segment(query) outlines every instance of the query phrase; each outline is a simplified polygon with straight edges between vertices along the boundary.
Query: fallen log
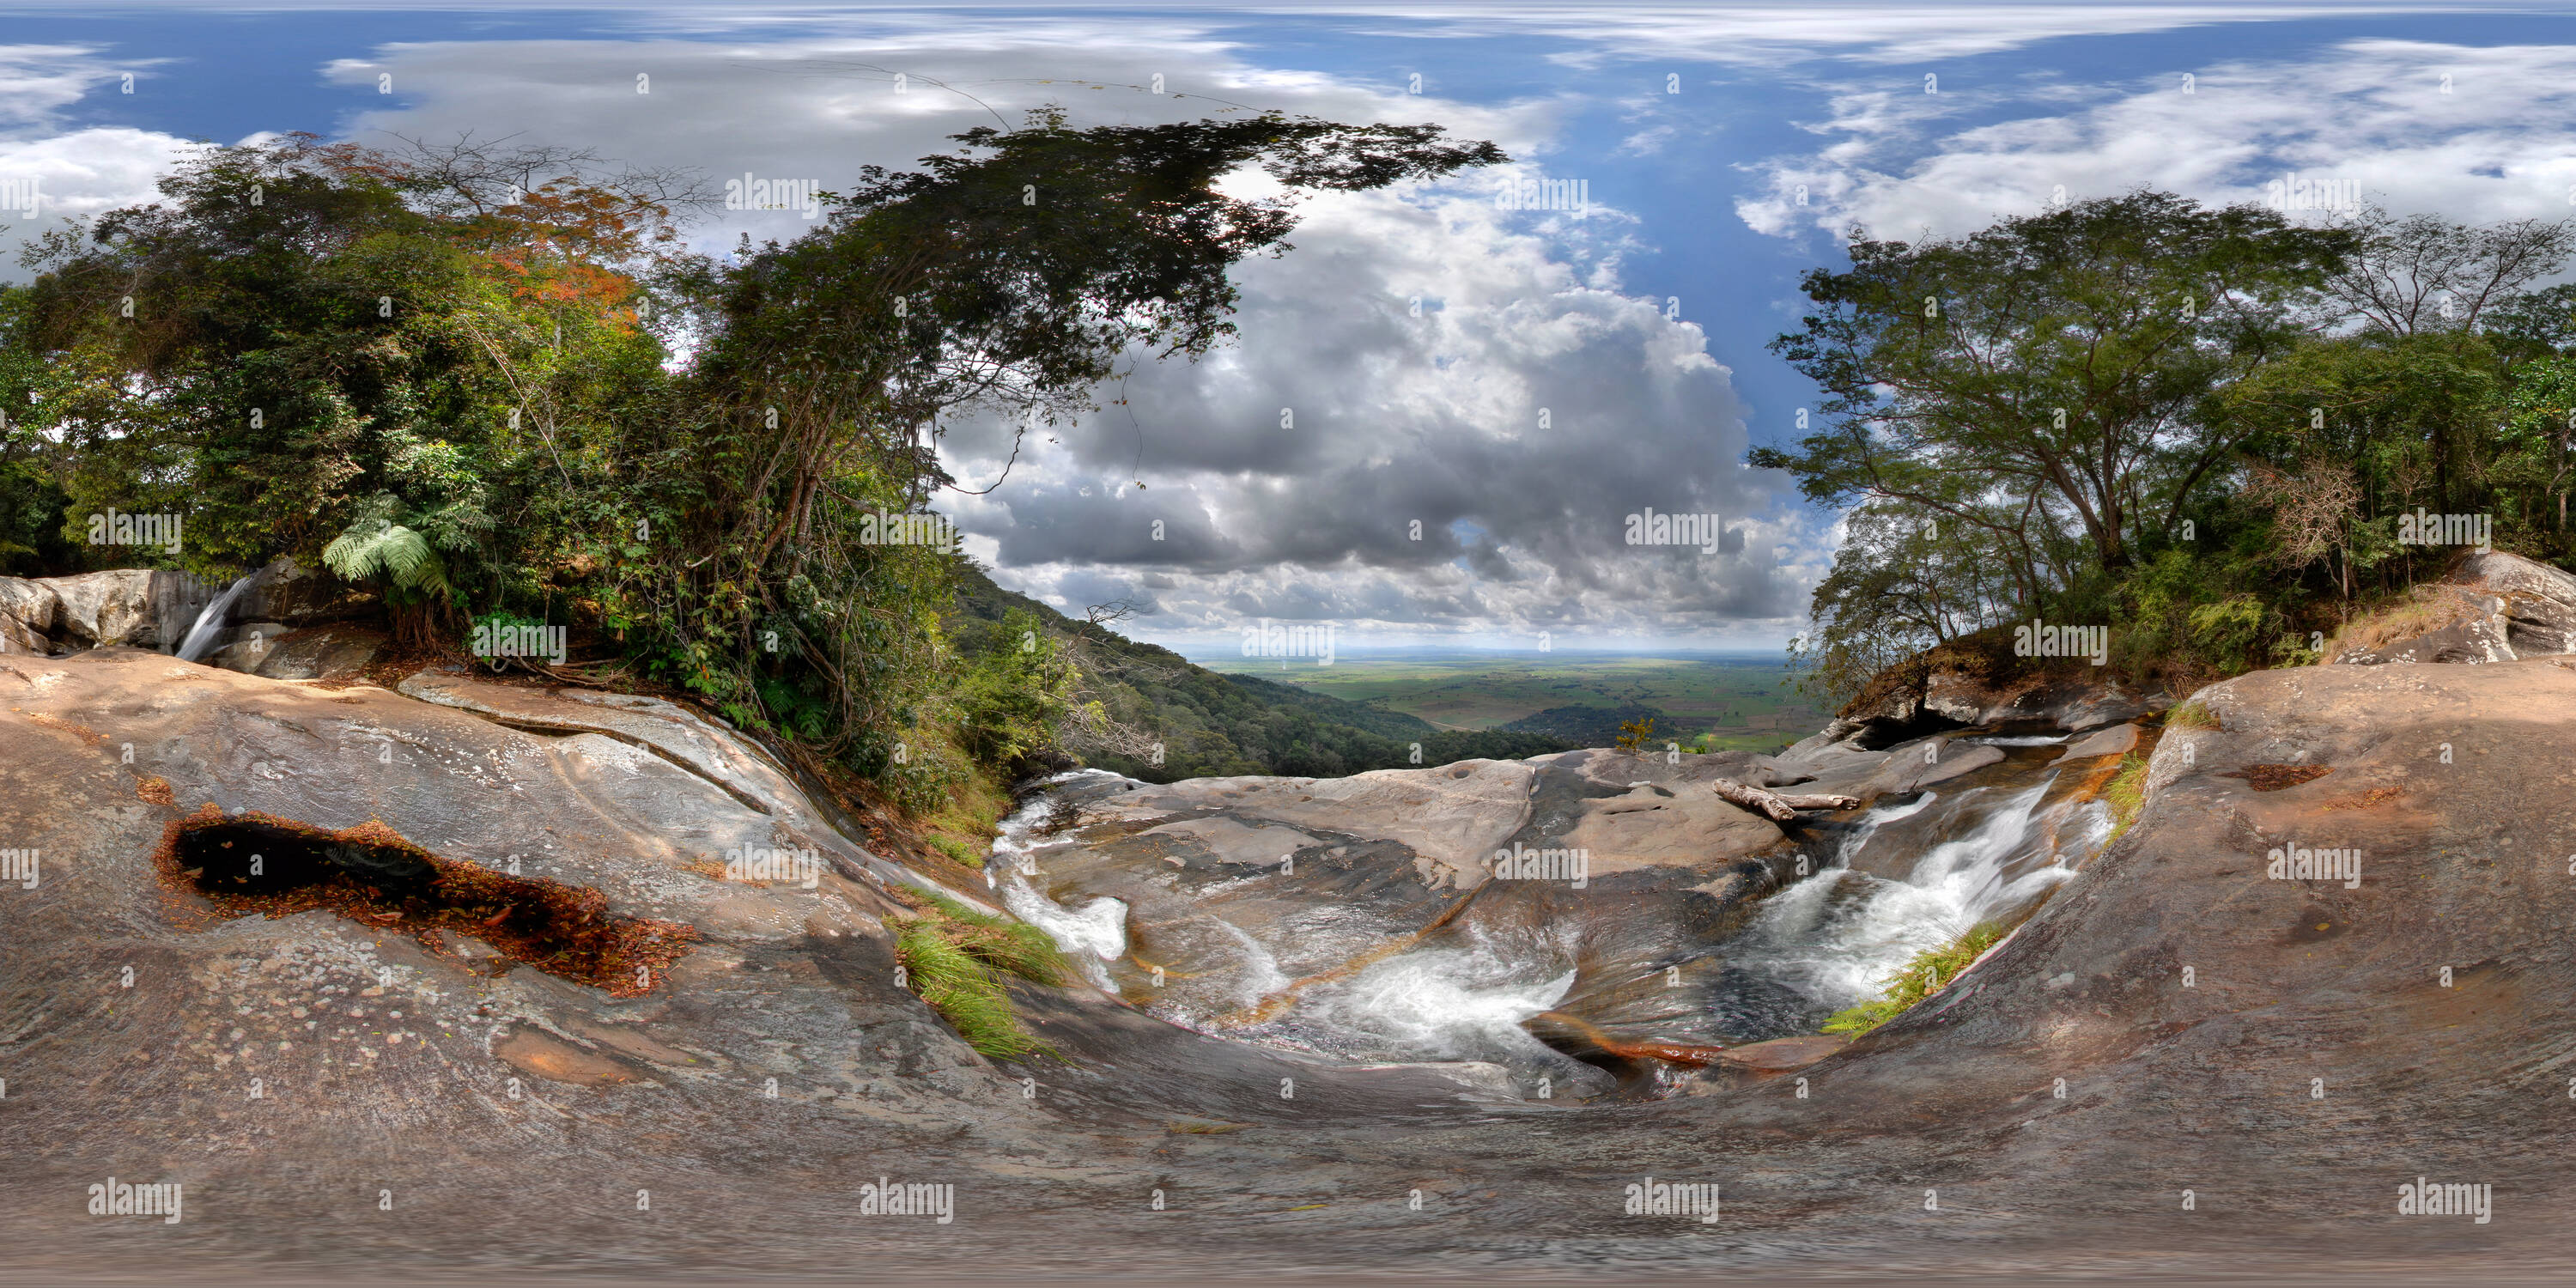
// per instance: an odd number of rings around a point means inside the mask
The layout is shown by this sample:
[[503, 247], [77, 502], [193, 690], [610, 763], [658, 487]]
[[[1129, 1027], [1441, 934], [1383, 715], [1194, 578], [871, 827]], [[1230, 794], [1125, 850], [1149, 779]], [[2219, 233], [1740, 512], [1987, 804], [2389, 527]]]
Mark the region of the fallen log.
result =
[[1792, 821], [1800, 810], [1848, 809], [1860, 805], [1859, 798], [1836, 795], [1786, 795], [1724, 779], [1717, 779], [1712, 783], [1716, 793], [1728, 802], [1782, 823]]

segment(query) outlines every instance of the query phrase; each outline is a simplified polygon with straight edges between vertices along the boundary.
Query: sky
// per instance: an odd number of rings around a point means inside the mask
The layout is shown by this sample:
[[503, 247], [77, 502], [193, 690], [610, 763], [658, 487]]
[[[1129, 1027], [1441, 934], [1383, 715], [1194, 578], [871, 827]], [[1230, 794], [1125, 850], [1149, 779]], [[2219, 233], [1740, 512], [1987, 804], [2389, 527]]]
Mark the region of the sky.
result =
[[[2397, 211], [2473, 221], [2576, 216], [2576, 9], [2373, 4], [1155, 5], [1030, 7], [655, 3], [550, 8], [458, 2], [435, 8], [306, 5], [0, 6], [0, 203], [0, 252], [58, 222], [153, 199], [153, 181], [190, 147], [298, 130], [361, 141], [515, 135], [640, 164], [841, 186], [863, 165], [907, 166], [959, 131], [1060, 103], [1076, 124], [1157, 122], [1271, 109], [1354, 122], [1432, 123], [1503, 146], [1514, 165], [1381, 192], [1306, 195], [1289, 253], [1239, 265], [1238, 337], [1194, 363], [1141, 360], [1073, 424], [1038, 427], [967, 414], [944, 426], [941, 457], [961, 488], [936, 500], [998, 582], [1071, 612], [1123, 600], [1127, 633], [1199, 656], [1239, 651], [1254, 630], [1330, 627], [1342, 647], [1774, 650], [1793, 635], [1841, 537], [1836, 514], [1805, 502], [1785, 476], [1744, 466], [1748, 446], [1792, 444], [1817, 390], [1763, 346], [1799, 322], [1804, 272], [1839, 267], [1850, 228], [1901, 240], [1958, 234], [2057, 202], [2158, 187], [2208, 202], [2259, 201], [2292, 172]], [[804, 231], [802, 212], [713, 211], [688, 231], [708, 251]], [[1716, 547], [1628, 545], [1629, 516], [1714, 515]], [[1529, 178], [1581, 199], [1571, 209], [1512, 209], [1502, 194]]]

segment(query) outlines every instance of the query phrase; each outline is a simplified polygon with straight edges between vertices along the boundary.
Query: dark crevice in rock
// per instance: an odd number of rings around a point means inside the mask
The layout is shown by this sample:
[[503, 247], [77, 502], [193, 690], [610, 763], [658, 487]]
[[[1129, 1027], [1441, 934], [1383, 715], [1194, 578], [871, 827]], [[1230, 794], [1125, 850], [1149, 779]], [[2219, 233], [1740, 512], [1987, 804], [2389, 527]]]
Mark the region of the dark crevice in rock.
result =
[[372, 928], [410, 934], [434, 955], [462, 959], [446, 940], [450, 934], [480, 939], [514, 962], [621, 997], [644, 995], [699, 935], [681, 923], [608, 914], [602, 893], [541, 878], [513, 876], [432, 854], [378, 822], [339, 832], [255, 812], [229, 817], [210, 805], [169, 825], [155, 859], [166, 880], [202, 896], [227, 918], [260, 913], [274, 918], [325, 909]]

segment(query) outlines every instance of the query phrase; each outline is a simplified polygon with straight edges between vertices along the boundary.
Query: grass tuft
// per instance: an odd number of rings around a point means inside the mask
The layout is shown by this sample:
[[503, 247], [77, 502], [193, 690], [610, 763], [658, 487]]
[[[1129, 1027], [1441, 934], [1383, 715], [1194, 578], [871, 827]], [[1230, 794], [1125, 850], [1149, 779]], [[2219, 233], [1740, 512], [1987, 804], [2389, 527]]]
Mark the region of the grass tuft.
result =
[[2102, 788], [2100, 797], [2111, 813], [2114, 825], [2105, 845], [2115, 842], [2136, 820], [2143, 808], [2149, 763], [2148, 757], [2132, 750], [2123, 760], [2117, 772]]
[[976, 911], [945, 895], [914, 893], [922, 915], [900, 922], [895, 949], [915, 991], [977, 1051], [989, 1058], [1008, 1059], [1056, 1055], [1054, 1049], [1021, 1028], [1007, 993], [1005, 976], [1015, 976], [1045, 985], [1062, 987], [1073, 975], [1054, 943], [1035, 927]]
[[1884, 997], [1838, 1012], [1823, 1024], [1822, 1032], [1859, 1037], [1878, 1028], [1945, 986], [1987, 950], [2002, 939], [2005, 931], [1999, 923], [1980, 923], [1946, 945], [1921, 952], [1888, 981]]
[[2217, 714], [2204, 704], [2196, 700], [2183, 702], [2171, 710], [2166, 719], [2167, 728], [2195, 728], [2213, 730], [2222, 730], [2223, 726]]

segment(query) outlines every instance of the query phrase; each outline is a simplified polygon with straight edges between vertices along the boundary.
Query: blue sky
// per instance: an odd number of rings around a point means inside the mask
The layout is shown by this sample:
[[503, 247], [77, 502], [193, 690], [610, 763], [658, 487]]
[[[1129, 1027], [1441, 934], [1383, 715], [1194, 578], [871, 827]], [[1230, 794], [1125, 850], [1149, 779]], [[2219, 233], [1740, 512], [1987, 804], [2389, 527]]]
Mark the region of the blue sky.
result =
[[[1761, 346], [1797, 319], [1799, 273], [1840, 260], [1835, 232], [1854, 219], [1887, 236], [1964, 232], [1998, 215], [2150, 184], [2211, 201], [2256, 199], [2283, 169], [2355, 179], [2373, 201], [2472, 220], [2576, 214], [2576, 19], [2561, 11], [2344, 5], [1908, 5], [1015, 9], [666, 5], [596, 9], [17, 9], [0, 30], [0, 174], [41, 180], [41, 215], [2, 236], [138, 200], [184, 143], [302, 129], [334, 137], [519, 133], [639, 162], [839, 181], [860, 163], [902, 164], [990, 114], [921, 81], [948, 81], [1005, 113], [1060, 100], [1084, 123], [1200, 115], [1234, 102], [1345, 119], [1427, 120], [1504, 143], [1528, 174], [1582, 183], [1585, 214], [1496, 210], [1494, 175], [1404, 193], [1316, 198], [1286, 260], [1246, 266], [1241, 345], [1190, 368], [1140, 368], [1121, 407], [1037, 434], [994, 495], [946, 502], [999, 580], [1071, 609], [1120, 597], [1142, 605], [1133, 633], [1203, 653], [1262, 620], [1332, 621], [1354, 643], [1586, 647], [1774, 648], [1791, 633], [1836, 541], [1834, 518], [1738, 463], [1747, 444], [1783, 442], [1813, 389]], [[1639, 550], [1620, 540], [1623, 516], [1645, 509], [1718, 514], [1746, 535], [1743, 551]], [[970, 484], [998, 476], [1014, 427], [970, 415], [951, 426], [946, 456]], [[721, 212], [695, 232], [710, 249], [802, 227], [777, 215]], [[1186, 98], [1155, 98], [1138, 87], [1157, 73]]]

